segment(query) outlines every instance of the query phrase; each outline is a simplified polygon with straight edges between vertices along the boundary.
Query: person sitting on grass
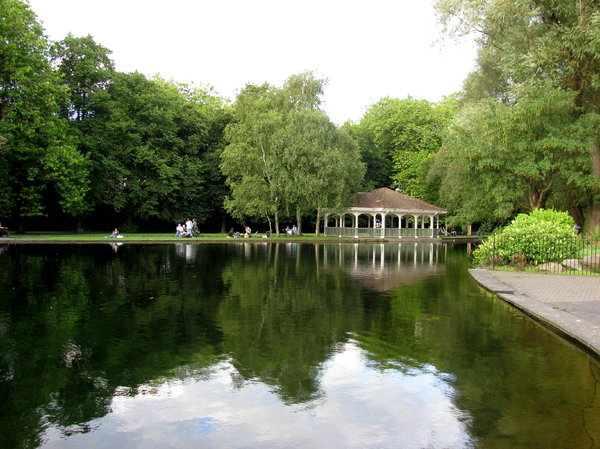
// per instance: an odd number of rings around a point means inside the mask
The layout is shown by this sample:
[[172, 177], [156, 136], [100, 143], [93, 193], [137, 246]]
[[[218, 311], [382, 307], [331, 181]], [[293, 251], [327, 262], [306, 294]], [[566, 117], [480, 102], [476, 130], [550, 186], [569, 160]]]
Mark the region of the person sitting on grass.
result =
[[117, 228], [115, 228], [110, 236], [107, 237], [110, 238], [118, 238], [119, 236], [119, 232]]

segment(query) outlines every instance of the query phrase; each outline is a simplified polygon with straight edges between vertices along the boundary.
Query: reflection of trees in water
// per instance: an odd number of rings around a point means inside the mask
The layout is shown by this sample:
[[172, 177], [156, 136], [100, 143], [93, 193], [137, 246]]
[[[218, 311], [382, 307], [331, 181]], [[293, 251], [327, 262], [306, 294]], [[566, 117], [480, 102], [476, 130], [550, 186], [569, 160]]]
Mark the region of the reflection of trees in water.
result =
[[[6, 335], [16, 350], [7, 360], [3, 351], [1, 373], [9, 373], [9, 381], [1, 383], [2, 398], [10, 398], [0, 406], [1, 415], [10, 418], [0, 420], [0, 434], [9, 439], [3, 447], [38, 446], [42, 420], [57, 424], [68, 431], [87, 431], [87, 422], [108, 412], [112, 395], [119, 386], [129, 386], [133, 395], [138, 385], [153, 379], [171, 375], [174, 367], [186, 364], [199, 365], [214, 363], [220, 353], [213, 348], [221, 341], [219, 330], [211, 318], [218, 303], [220, 289], [209, 283], [198, 281], [198, 273], [187, 269], [184, 261], [172, 256], [172, 248], [164, 246], [138, 248], [122, 247], [117, 254], [101, 251], [99, 246], [53, 246], [42, 249], [31, 247], [18, 247], [2, 262], [0, 293], [4, 310], [8, 309], [10, 313], [0, 315], [8, 319]], [[199, 272], [204, 268], [219, 270], [219, 260], [215, 259], [197, 262]]]
[[[451, 382], [456, 392], [455, 404], [474, 418], [469, 426], [474, 436], [493, 445], [493, 438], [505, 427], [518, 447], [526, 447], [526, 430], [542, 424], [535, 421], [555, 404], [588, 404], [596, 384], [589, 374], [590, 364], [533, 323], [516, 319], [501, 302], [485, 297], [465, 273], [467, 265], [463, 250], [454, 251], [438, 245], [390, 244], [357, 245], [238, 242], [222, 245], [192, 245], [189, 250], [167, 245], [122, 246], [116, 254], [105, 246], [10, 247], [0, 258], [0, 397], [8, 399], [0, 404], [0, 447], [37, 447], [46, 421], [67, 431], [87, 431], [90, 421], [109, 412], [113, 395], [130, 395], [168, 378], [204, 377], [210, 367], [226, 358], [236, 369], [234, 384], [242, 388], [249, 380], [267, 383], [287, 403], [302, 403], [319, 397], [323, 363], [349, 339], [363, 351], [371, 367], [382, 370], [393, 369], [409, 374], [433, 365], [444, 382]], [[548, 436], [582, 435], [581, 412], [562, 416], [563, 433], [553, 416], [543, 418]], [[530, 390], [542, 395], [546, 388], [553, 393], [531, 402]], [[586, 420], [598, 419], [598, 412], [587, 408]], [[570, 379], [577, 379], [577, 385], [565, 389]]]
[[245, 244], [239, 248], [244, 257], [234, 258], [223, 272], [224, 283], [227, 287], [219, 316], [224, 335], [223, 346], [234, 360], [234, 365], [244, 379], [258, 379], [274, 387], [284, 401], [296, 403], [314, 399], [318, 394], [318, 382], [320, 366], [333, 350], [336, 343], [345, 340], [347, 333], [357, 326], [363, 318], [360, 313], [347, 314], [342, 311], [349, 309], [359, 310], [360, 293], [355, 286], [346, 282], [343, 270], [332, 271], [324, 275], [314, 268], [314, 247], [294, 243], [262, 245]]

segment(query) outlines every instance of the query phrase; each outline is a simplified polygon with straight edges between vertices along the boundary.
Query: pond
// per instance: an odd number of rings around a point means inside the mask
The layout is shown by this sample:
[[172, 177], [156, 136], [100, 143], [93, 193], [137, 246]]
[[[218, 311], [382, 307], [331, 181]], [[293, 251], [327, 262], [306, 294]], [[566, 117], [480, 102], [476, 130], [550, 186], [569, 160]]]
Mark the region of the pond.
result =
[[600, 364], [481, 288], [469, 277], [466, 247], [431, 244], [336, 244], [233, 242], [220, 244], [13, 245], [0, 247], [0, 447], [5, 448], [412, 448], [600, 448]]

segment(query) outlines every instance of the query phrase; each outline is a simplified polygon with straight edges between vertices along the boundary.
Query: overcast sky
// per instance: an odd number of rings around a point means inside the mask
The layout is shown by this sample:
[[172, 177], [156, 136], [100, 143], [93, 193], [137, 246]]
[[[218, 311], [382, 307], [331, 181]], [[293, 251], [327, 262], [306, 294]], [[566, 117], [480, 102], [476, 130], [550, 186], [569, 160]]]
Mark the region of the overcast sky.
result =
[[475, 48], [468, 40], [458, 44], [448, 40], [440, 42], [440, 28], [436, 23], [432, 0], [305, 0], [299, 1], [271, 0], [28, 0], [52, 41], [61, 40], [70, 32], [76, 36], [92, 35], [96, 42], [110, 49], [117, 70], [123, 72], [138, 71], [150, 76], [158, 74], [164, 78], [213, 86], [218, 93], [234, 101], [237, 92], [248, 83], [270, 83], [279, 87], [290, 75], [310, 70], [328, 81], [325, 91], [323, 107], [333, 121], [340, 124], [347, 120], [358, 121], [369, 106], [384, 96], [404, 98], [408, 95], [434, 101], [459, 90], [465, 77], [474, 68]]

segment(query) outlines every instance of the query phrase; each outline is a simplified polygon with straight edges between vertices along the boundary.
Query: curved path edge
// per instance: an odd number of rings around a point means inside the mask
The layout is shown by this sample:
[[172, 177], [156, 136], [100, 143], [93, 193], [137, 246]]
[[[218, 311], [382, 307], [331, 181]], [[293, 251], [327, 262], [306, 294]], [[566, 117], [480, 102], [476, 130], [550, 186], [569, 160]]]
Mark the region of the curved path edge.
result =
[[[506, 281], [511, 275], [500, 275], [496, 272], [483, 269], [470, 269], [469, 273], [482, 287], [498, 296], [524, 313], [557, 333], [562, 337], [577, 344], [600, 360], [600, 323], [592, 313], [587, 318], [584, 313], [576, 309], [576, 304], [582, 304], [575, 301], [557, 302], [547, 302], [542, 298], [536, 298], [530, 293], [544, 284], [543, 274], [519, 274], [519, 279], [527, 278], [531, 280], [530, 285], [527, 291]], [[600, 303], [600, 290], [598, 290], [598, 298], [593, 298], [591, 302], [587, 299], [586, 304], [592, 303]], [[565, 281], [577, 283], [578, 279]], [[596, 282], [600, 287], [600, 278]], [[568, 304], [574, 304], [571, 308]]]

